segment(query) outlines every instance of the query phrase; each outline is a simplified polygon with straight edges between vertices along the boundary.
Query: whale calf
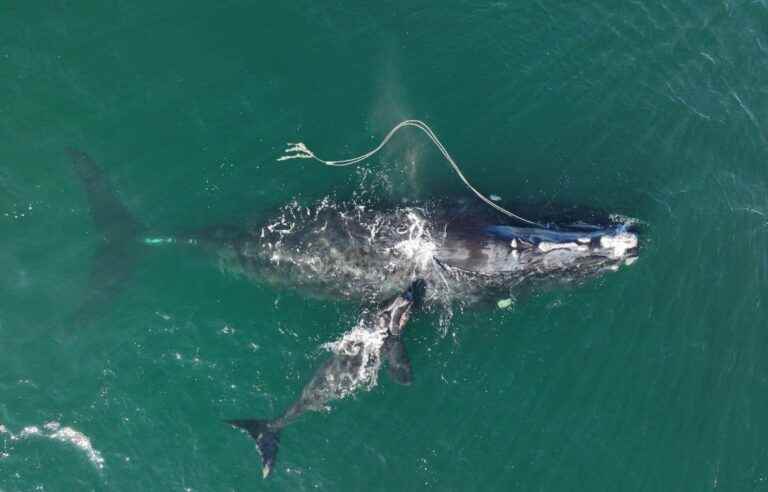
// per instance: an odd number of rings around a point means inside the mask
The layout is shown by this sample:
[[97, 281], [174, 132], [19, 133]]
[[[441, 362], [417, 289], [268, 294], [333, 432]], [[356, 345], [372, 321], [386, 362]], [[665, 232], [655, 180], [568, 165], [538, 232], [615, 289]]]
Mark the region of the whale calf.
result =
[[409, 384], [411, 379], [409, 362], [402, 344], [401, 334], [410, 317], [413, 305], [423, 286], [422, 280], [416, 280], [402, 293], [398, 295], [371, 314], [364, 314], [354, 329], [339, 341], [333, 349], [333, 355], [318, 368], [297, 399], [277, 418], [270, 420], [245, 419], [241, 420], [227, 420], [231, 425], [246, 430], [255, 440], [263, 461], [262, 474], [265, 479], [272, 470], [277, 454], [280, 431], [306, 412], [326, 410], [329, 402], [349, 396], [361, 388], [370, 388], [375, 382], [376, 374], [382, 358], [387, 359], [390, 374], [397, 383]]

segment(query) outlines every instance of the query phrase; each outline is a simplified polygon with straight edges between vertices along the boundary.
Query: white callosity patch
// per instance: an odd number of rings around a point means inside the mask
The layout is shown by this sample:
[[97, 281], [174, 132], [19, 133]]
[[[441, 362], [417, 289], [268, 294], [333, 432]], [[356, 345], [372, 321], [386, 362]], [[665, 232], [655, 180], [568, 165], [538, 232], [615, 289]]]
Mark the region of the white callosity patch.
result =
[[590, 249], [584, 245], [571, 242], [567, 243], [563, 243], [541, 242], [538, 246], [539, 250], [546, 253], [553, 250], [561, 249], [584, 252], [588, 251]]
[[620, 214], [610, 214], [609, 219], [612, 223], [622, 225], [626, 227], [629, 227], [641, 224], [643, 223], [639, 219]]
[[601, 247], [608, 250], [611, 257], [616, 259], [623, 258], [628, 250], [636, 248], [638, 244], [637, 235], [629, 232], [621, 232], [614, 235], [605, 235], [600, 238], [600, 243]]
[[[89, 460], [96, 468], [101, 469], [104, 467], [105, 461], [100, 452], [93, 447], [89, 437], [81, 432], [71, 427], [62, 427], [60, 422], [52, 421], [45, 424], [42, 429], [37, 426], [28, 426], [23, 428], [20, 432], [16, 433], [11, 432], [5, 425], [0, 425], [0, 434], [5, 434], [9, 435], [11, 441], [20, 441], [36, 436], [70, 444], [84, 452]], [[9, 453], [4, 453], [5, 456], [9, 456]]]

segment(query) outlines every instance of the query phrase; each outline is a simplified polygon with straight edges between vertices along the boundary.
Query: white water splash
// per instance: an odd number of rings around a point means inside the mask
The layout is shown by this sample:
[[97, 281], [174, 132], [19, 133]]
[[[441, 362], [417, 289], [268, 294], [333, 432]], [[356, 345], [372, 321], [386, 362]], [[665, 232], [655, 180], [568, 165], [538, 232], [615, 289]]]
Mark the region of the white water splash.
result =
[[360, 362], [355, 372], [342, 374], [342, 380], [338, 389], [340, 398], [344, 398], [359, 390], [370, 390], [376, 386], [378, 381], [378, 375], [381, 364], [381, 351], [388, 334], [386, 326], [378, 327], [367, 321], [362, 321], [336, 341], [324, 344], [323, 347], [339, 355], [350, 357], [360, 357]]
[[[40, 437], [70, 444], [83, 452], [89, 460], [97, 469], [103, 469], [105, 462], [100, 452], [93, 447], [89, 437], [81, 432], [71, 427], [62, 427], [60, 423], [55, 421], [51, 421], [43, 425], [42, 429], [37, 426], [28, 426], [23, 428], [20, 432], [16, 433], [11, 432], [5, 425], [0, 424], [0, 435], [4, 434], [9, 436], [11, 442], [25, 440], [32, 437]], [[4, 452], [1, 456], [6, 457], [10, 456], [10, 453]]]
[[399, 252], [403, 257], [412, 262], [417, 270], [422, 271], [432, 265], [432, 261], [436, 254], [437, 246], [426, 227], [426, 220], [412, 210], [407, 212], [408, 227], [402, 232], [407, 238], [395, 244], [393, 249]]

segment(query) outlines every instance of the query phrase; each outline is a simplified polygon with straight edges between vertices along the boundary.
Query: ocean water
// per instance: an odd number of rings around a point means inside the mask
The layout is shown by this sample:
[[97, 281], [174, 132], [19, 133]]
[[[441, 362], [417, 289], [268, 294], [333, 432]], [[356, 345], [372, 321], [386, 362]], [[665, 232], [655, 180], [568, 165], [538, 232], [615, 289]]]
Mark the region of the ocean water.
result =
[[[126, 2], [14, 2], [0, 11], [0, 491], [451, 490], [768, 491], [768, 4], [763, 0], [528, 2]], [[100, 235], [66, 150], [80, 148], [103, 166], [126, 206], [139, 221], [158, 234], [257, 220], [288, 201], [310, 204], [328, 195], [348, 201], [372, 196], [397, 200], [453, 196], [472, 199], [423, 134], [407, 130], [378, 156], [354, 169], [333, 169], [308, 161], [277, 161], [287, 142], [303, 141], [325, 159], [347, 158], [370, 149], [395, 124], [410, 117], [428, 121], [476, 187], [501, 198], [500, 202], [596, 208], [638, 219], [642, 228], [640, 259], [633, 266], [573, 288], [534, 293], [506, 309], [457, 310], [447, 323], [439, 313], [417, 314], [408, 326], [405, 340], [413, 363], [414, 383], [403, 388], [383, 376], [375, 388], [334, 404], [333, 412], [310, 414], [283, 432], [276, 470], [264, 481], [254, 441], [222, 422], [229, 418], [274, 416], [290, 402], [327, 353], [323, 346], [353, 327], [361, 306], [353, 302], [323, 300], [222, 273], [214, 258], [188, 244], [150, 248], [137, 262], [134, 274], [87, 327], [72, 316], [84, 296]]]

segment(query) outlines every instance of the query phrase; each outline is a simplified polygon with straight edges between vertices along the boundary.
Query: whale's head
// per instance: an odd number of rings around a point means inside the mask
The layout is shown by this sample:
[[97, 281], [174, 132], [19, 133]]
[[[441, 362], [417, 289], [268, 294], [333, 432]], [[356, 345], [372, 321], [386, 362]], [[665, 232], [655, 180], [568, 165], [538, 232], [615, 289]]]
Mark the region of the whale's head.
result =
[[539, 229], [519, 230], [510, 241], [511, 257], [517, 260], [522, 268], [533, 268], [542, 273], [561, 271], [581, 272], [582, 274], [597, 273], [608, 270], [616, 270], [622, 265], [630, 265], [637, 260], [639, 240], [637, 231], [627, 224], [615, 224], [605, 227], [582, 226], [568, 229], [553, 229], [543, 230]]
[[579, 223], [565, 227], [550, 226], [546, 228], [522, 227], [503, 225], [486, 226], [476, 238], [466, 235], [440, 249], [440, 263], [490, 278], [502, 274], [514, 275], [520, 278], [534, 277], [539, 278], [556, 277], [564, 279], [579, 278], [606, 271], [616, 270], [623, 265], [630, 265], [637, 260], [639, 244], [638, 231], [630, 224], [620, 223], [598, 226]]
[[425, 282], [419, 279], [412, 282], [405, 291], [384, 303], [377, 313], [377, 317], [381, 328], [385, 328], [390, 334], [395, 336], [399, 335], [411, 316], [414, 305], [421, 299], [425, 286]]

